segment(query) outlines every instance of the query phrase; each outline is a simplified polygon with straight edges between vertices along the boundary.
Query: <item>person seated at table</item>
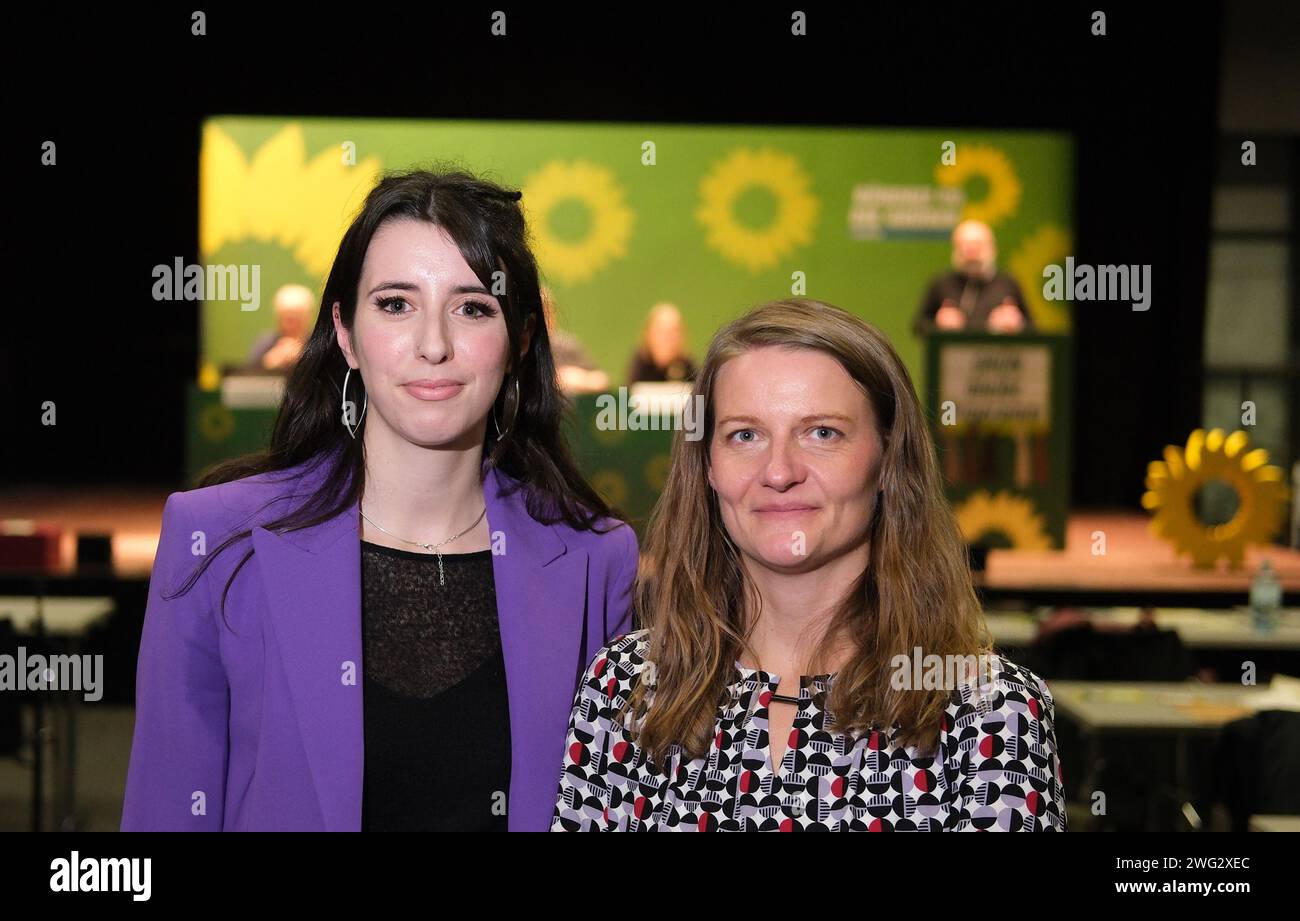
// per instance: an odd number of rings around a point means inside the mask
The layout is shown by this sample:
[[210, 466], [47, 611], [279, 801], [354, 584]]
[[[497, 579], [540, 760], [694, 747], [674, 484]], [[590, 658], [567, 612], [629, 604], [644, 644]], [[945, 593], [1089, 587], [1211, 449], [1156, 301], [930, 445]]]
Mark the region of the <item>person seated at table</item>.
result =
[[286, 370], [296, 362], [310, 332], [310, 321], [315, 305], [315, 297], [310, 289], [300, 284], [286, 284], [278, 289], [272, 302], [278, 328], [260, 334], [250, 349], [249, 363], [252, 367], [264, 370]]
[[553, 358], [562, 392], [566, 394], [585, 394], [604, 392], [609, 386], [608, 375], [592, 360], [577, 336], [559, 326], [555, 307], [548, 287], [542, 286], [541, 293], [543, 312]]
[[649, 525], [634, 620], [640, 627], [601, 647], [587, 668], [572, 710], [552, 830], [661, 830], [1066, 831], [1067, 819], [1050, 689], [1036, 673], [993, 652], [958, 527], [943, 490], [928, 426], [905, 365], [879, 329], [832, 305], [798, 297], [762, 305], [716, 334], [692, 390], [704, 407], [701, 437], [675, 439], [668, 478]]
[[996, 241], [992, 230], [986, 223], [968, 219], [958, 224], [952, 234], [952, 269], [934, 279], [926, 291], [914, 323], [914, 331], [920, 336], [934, 331], [983, 330], [998, 333], [1032, 332], [1034, 328], [1022, 290], [1012, 276], [996, 269]]
[[643, 381], [658, 382], [691, 380], [695, 373], [695, 365], [686, 350], [686, 335], [683, 317], [677, 306], [666, 301], [654, 306], [650, 312], [641, 338], [641, 342], [631, 361], [627, 376], [629, 384]]

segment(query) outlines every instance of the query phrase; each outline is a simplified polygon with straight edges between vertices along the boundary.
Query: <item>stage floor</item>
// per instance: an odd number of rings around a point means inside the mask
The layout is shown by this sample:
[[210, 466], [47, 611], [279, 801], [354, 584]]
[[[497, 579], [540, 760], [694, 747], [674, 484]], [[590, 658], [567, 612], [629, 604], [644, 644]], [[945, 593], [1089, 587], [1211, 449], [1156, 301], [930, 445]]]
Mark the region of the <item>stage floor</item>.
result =
[[70, 577], [75, 571], [77, 533], [112, 535], [113, 576], [123, 579], [148, 579], [160, 536], [162, 511], [170, 490], [147, 487], [114, 487], [26, 486], [0, 488], [0, 519], [36, 519], [39, 523], [56, 525], [64, 531], [60, 545], [61, 567], [53, 574]]
[[[1300, 551], [1282, 546], [1247, 548], [1244, 567], [1230, 571], [1222, 560], [1214, 570], [1195, 570], [1188, 559], [1177, 557], [1171, 545], [1149, 533], [1150, 516], [1142, 512], [1120, 511], [1082, 511], [1069, 514], [1065, 549], [1057, 551], [1028, 551], [990, 550], [983, 586], [1001, 593], [1026, 591], [1039, 592], [1133, 592], [1235, 593], [1248, 592], [1252, 576], [1263, 559], [1269, 558], [1286, 592], [1300, 592]], [[1105, 555], [1093, 555], [1093, 534], [1099, 531], [1105, 533]]]
[[[1171, 547], [1150, 534], [1146, 513], [1127, 511], [1080, 511], [1069, 515], [1066, 549], [1057, 551], [990, 550], [986, 571], [977, 578], [984, 590], [995, 597], [1028, 594], [1040, 603], [1054, 596], [1130, 594], [1205, 593], [1218, 603], [1227, 595], [1248, 592], [1251, 576], [1262, 559], [1270, 558], [1287, 593], [1300, 593], [1300, 551], [1280, 546], [1247, 550], [1245, 568], [1232, 572], [1222, 563], [1214, 570], [1194, 570], [1186, 560], [1177, 558]], [[142, 487], [80, 488], [42, 486], [0, 489], [0, 518], [33, 518], [63, 527], [61, 576], [74, 576], [76, 533], [112, 534], [113, 576], [124, 579], [148, 579], [157, 545], [162, 509], [169, 491]], [[1094, 555], [1092, 534], [1099, 530], [1106, 534], [1106, 555]]]

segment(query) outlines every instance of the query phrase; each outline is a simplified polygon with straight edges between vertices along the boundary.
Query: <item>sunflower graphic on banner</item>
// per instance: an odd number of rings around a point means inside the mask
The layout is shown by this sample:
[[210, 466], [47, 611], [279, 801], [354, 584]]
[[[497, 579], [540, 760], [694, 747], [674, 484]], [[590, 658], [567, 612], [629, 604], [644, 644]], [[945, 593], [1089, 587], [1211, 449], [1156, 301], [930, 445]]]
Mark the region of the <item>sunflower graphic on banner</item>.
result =
[[[713, 166], [700, 182], [700, 204], [694, 215], [706, 231], [708, 245], [729, 261], [755, 273], [773, 266], [797, 249], [813, 242], [820, 202], [811, 192], [811, 179], [794, 156], [769, 148], [751, 150], [742, 148], [732, 152]], [[772, 213], [761, 226], [749, 226], [737, 216], [737, 207], [743, 197], [750, 192], [766, 193], [776, 203]]]
[[[544, 271], [565, 283], [574, 284], [584, 282], [611, 262], [626, 255], [636, 216], [625, 202], [625, 192], [610, 169], [582, 160], [571, 162], [551, 161], [526, 179], [523, 188], [523, 205], [533, 232], [535, 254]], [[578, 231], [567, 233], [560, 226], [560, 211], [576, 207], [586, 212], [576, 217], [587, 226]]]

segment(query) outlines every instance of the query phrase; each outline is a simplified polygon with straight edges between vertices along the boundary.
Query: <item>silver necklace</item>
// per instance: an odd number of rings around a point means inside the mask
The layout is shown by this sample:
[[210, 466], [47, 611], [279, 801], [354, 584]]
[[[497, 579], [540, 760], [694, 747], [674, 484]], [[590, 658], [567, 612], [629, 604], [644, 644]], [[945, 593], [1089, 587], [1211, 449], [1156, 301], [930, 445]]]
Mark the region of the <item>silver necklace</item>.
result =
[[410, 540], [397, 535], [380, 526], [361, 511], [361, 516], [373, 526], [382, 532], [397, 539], [423, 548], [436, 554], [439, 574], [439, 586], [445, 585], [445, 575], [442, 555], [439, 548], [443, 545], [457, 539], [476, 527], [486, 514], [486, 505], [483, 510], [473, 523], [462, 531], [435, 544]]

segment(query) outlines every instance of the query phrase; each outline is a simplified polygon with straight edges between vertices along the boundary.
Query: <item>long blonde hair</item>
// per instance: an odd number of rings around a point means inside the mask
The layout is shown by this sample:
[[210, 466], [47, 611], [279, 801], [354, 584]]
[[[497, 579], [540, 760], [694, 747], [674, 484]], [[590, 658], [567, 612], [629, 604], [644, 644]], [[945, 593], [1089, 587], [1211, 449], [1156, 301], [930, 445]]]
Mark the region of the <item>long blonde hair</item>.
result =
[[635, 594], [639, 622], [650, 630], [648, 657], [654, 668], [653, 694], [645, 681], [638, 683], [623, 709], [637, 727], [637, 742], [656, 763], [665, 763], [671, 745], [678, 743], [691, 758], [701, 756], [712, 742], [717, 711], [735, 677], [735, 659], [748, 649], [744, 612], [757, 610], [757, 595], [726, 532], [716, 496], [708, 481], [709, 454], [715, 422], [714, 395], [718, 373], [726, 362], [750, 350], [770, 346], [809, 349], [833, 356], [870, 399], [883, 445], [876, 510], [870, 528], [870, 562], [833, 613], [812, 662], [828, 657], [836, 637], [852, 637], [857, 651], [836, 673], [826, 704], [838, 731], [857, 733], [876, 727], [897, 729], [896, 743], [933, 753], [951, 692], [943, 689], [896, 689], [890, 680], [894, 656], [924, 654], [967, 656], [991, 652], [991, 640], [972, 584], [966, 550], [942, 486], [931, 437], [908, 372], [883, 332], [837, 307], [804, 297], [764, 303], [717, 332], [692, 388], [704, 406], [703, 435], [693, 441], [676, 432], [667, 483], [651, 517], [644, 546], [648, 566]]

